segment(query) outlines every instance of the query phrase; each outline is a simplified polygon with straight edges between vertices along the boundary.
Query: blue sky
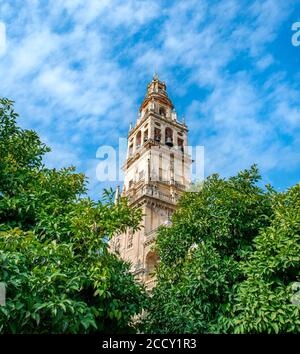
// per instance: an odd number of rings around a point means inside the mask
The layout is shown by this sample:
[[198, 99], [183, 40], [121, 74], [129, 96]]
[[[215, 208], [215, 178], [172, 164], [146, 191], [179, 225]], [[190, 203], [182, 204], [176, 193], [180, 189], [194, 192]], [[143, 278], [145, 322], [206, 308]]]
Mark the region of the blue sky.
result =
[[226, 1], [202, 0], [169, 1], [147, 0], [143, 1], [121, 0], [42, 0], [0, 0], [0, 95], [16, 100], [16, 109], [21, 115], [20, 123], [22, 127], [34, 129], [53, 150], [45, 160], [50, 167], [60, 167], [72, 164], [89, 176], [91, 196], [98, 197], [103, 186], [96, 178], [97, 148], [102, 145], [117, 146], [119, 137], [126, 137], [130, 121], [135, 121], [138, 109], [154, 71], [167, 83], [168, 91], [179, 116], [184, 116], [190, 129], [189, 138], [190, 145], [205, 145], [205, 174], [218, 173], [226, 177], [257, 162], [266, 183], [270, 183], [282, 190], [300, 181], [300, 48], [292, 45], [292, 24], [300, 20], [300, 0], [272, 0], [258, 1], [230, 0]]

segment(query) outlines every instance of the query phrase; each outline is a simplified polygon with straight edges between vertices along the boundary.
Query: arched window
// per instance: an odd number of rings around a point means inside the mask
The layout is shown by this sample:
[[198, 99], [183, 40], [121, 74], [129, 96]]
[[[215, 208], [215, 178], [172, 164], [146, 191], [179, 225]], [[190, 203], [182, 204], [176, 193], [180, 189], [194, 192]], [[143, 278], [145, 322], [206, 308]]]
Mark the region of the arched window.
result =
[[160, 107], [159, 110], [159, 114], [163, 116], [164, 118], [166, 115], [166, 111], [164, 107]]
[[158, 258], [157, 254], [151, 251], [147, 254], [146, 259], [146, 274], [147, 280], [153, 278], [155, 270], [155, 268], [158, 262]]
[[139, 131], [136, 136], [136, 147], [137, 149], [140, 148], [141, 144], [141, 131]]
[[165, 144], [169, 146], [173, 146], [173, 132], [171, 128], [167, 127], [165, 130]]
[[144, 141], [145, 143], [148, 139], [148, 130], [147, 128], [144, 132]]
[[162, 141], [161, 140], [161, 130], [155, 127], [154, 130], [154, 140], [158, 142]]
[[133, 152], [133, 143], [129, 145], [129, 149], [128, 153], [129, 157], [132, 156]]
[[178, 139], [178, 149], [182, 151], [183, 153], [184, 151], [184, 143], [183, 139], [179, 138]]

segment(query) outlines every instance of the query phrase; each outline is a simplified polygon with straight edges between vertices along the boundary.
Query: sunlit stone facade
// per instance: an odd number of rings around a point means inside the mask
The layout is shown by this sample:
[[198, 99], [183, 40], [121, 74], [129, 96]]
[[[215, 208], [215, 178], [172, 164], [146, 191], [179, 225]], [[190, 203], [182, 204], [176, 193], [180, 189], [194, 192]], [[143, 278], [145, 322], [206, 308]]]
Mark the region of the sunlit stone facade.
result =
[[136, 123], [129, 131], [127, 157], [123, 167], [125, 177], [122, 195], [127, 197], [131, 207], [138, 207], [142, 209], [144, 216], [142, 221], [141, 230], [134, 233], [130, 230], [125, 234], [114, 236], [110, 242], [111, 249], [119, 254], [122, 258], [131, 262], [132, 266], [132, 271], [140, 280], [144, 281], [150, 290], [155, 284], [155, 279], [152, 274], [159, 259], [152, 249], [155, 240], [158, 227], [163, 224], [169, 224], [170, 217], [176, 207], [176, 203], [182, 192], [186, 190], [190, 183], [190, 177], [191, 159], [187, 150], [187, 137], [188, 129], [184, 122], [179, 122], [173, 105], [167, 94], [165, 83], [160, 81], [155, 74], [148, 87], [146, 95], [141, 105]]

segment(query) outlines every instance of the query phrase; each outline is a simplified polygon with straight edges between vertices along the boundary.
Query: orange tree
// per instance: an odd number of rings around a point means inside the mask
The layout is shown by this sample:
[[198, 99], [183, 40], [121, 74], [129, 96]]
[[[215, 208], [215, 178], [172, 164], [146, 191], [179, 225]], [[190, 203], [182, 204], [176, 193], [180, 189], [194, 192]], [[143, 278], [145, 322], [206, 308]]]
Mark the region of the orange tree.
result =
[[0, 333], [80, 333], [103, 332], [124, 332], [132, 331], [131, 320], [134, 315], [139, 313], [143, 305], [145, 295], [143, 287], [137, 284], [129, 271], [129, 264], [125, 263], [109, 252], [107, 240], [115, 233], [124, 231], [128, 227], [137, 230], [141, 215], [140, 211], [130, 209], [124, 199], [117, 206], [113, 202], [113, 193], [105, 192], [102, 201], [95, 202], [86, 196], [86, 180], [83, 174], [76, 173], [73, 167], [58, 170], [45, 168], [41, 160], [50, 149], [41, 142], [37, 134], [33, 131], [20, 129], [16, 123], [17, 115], [14, 111], [12, 101], [0, 99], [0, 281], [6, 284], [6, 305], [0, 307]]
[[226, 328], [236, 333], [285, 333], [289, 332], [300, 333], [300, 184], [289, 189], [286, 193], [280, 193], [273, 198], [272, 209], [273, 214], [270, 225], [262, 230], [254, 240], [254, 252], [240, 265], [246, 279], [240, 283], [236, 290], [236, 296], [230, 317], [223, 322]]
[[170, 227], [162, 227], [159, 232], [156, 245], [156, 249], [160, 257], [160, 262], [157, 268], [157, 285], [149, 299], [147, 315], [142, 330], [155, 333], [269, 333], [300, 331], [299, 307], [291, 302], [292, 288], [300, 275], [300, 233], [299, 185], [284, 193], [277, 193], [269, 187], [261, 188], [258, 184], [260, 178], [257, 168], [254, 166], [226, 180], [214, 175], [210, 177], [199, 187], [198, 191], [187, 193], [181, 198]]

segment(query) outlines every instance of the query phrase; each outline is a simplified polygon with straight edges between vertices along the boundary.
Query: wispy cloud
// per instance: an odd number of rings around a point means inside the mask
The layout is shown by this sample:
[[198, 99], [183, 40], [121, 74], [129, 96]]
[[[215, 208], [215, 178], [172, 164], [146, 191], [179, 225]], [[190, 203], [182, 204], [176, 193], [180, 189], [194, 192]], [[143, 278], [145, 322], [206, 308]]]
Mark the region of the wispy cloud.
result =
[[[299, 118], [300, 108], [299, 91], [296, 84], [300, 74], [298, 69], [289, 62], [299, 51], [291, 45], [286, 29], [291, 27], [291, 14], [297, 13], [294, 1], [263, 1], [232, 0], [222, 1], [192, 0], [165, 2], [154, 0], [128, 1], [90, 0], [59, 0], [52, 2], [22, 0], [10, 1], [0, 0], [0, 94], [16, 100], [17, 110], [21, 113], [23, 126], [36, 129], [54, 148], [47, 161], [50, 165], [74, 163], [89, 175], [94, 176], [96, 149], [103, 144], [117, 145], [119, 136], [126, 136], [129, 122], [136, 120], [138, 106], [155, 69], [167, 83], [171, 95], [180, 115], [184, 114], [190, 128], [190, 142], [206, 147], [206, 172], [232, 173], [257, 161], [263, 171], [271, 176], [283, 176], [281, 186], [287, 186], [295, 181], [288, 178], [288, 171], [299, 172]], [[91, 188], [98, 189], [97, 181], [92, 177]]]

